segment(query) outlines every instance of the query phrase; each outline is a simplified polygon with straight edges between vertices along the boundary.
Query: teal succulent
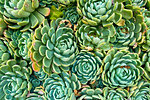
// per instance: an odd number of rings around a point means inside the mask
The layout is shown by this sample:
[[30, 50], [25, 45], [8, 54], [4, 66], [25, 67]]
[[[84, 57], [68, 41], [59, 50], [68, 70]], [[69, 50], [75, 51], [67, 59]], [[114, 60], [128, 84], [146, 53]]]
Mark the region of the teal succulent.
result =
[[36, 72], [34, 70], [34, 74], [37, 78], [37, 79], [43, 82], [47, 77], [48, 79], [48, 76], [41, 68], [40, 71]]
[[50, 77], [46, 79], [43, 85], [43, 86], [45, 90], [45, 98], [48, 100], [76, 100], [76, 99], [75, 95], [74, 90], [79, 90], [81, 87], [81, 85], [79, 81], [78, 80], [76, 75], [72, 73], [73, 74], [69, 74], [65, 72], [60, 73], [62, 74], [55, 74], [55, 73], [50, 75]]
[[75, 34], [77, 39], [78, 39], [79, 43], [80, 44], [82, 48], [86, 49], [86, 47], [89, 47], [93, 49], [98, 49], [96, 48], [104, 50], [109, 50], [111, 46], [108, 42], [117, 40], [113, 37], [116, 37], [114, 36], [115, 34], [115, 30], [114, 26], [111, 26], [107, 28], [98, 27], [94, 27], [86, 24], [81, 24], [80, 26], [79, 24], [79, 29], [77, 30]]
[[80, 96], [78, 100], [103, 100], [102, 92], [104, 92], [99, 88], [93, 89], [87, 88], [83, 88], [80, 93], [81, 96]]
[[72, 73], [75, 73], [77, 76], [79, 80], [82, 84], [87, 84], [89, 81], [91, 85], [92, 84], [97, 80], [100, 78], [100, 72], [102, 71], [101, 67], [102, 69], [101, 65], [102, 67], [102, 62], [104, 55], [103, 53], [99, 51], [95, 51], [95, 53], [85, 51], [81, 51], [76, 58], [76, 62], [72, 65]]
[[120, 47], [129, 47], [131, 46], [135, 48], [138, 47], [136, 46], [143, 43], [145, 39], [145, 36], [143, 34], [145, 29], [144, 29], [145, 27], [146, 26], [141, 23], [136, 23], [132, 20], [125, 20], [125, 25], [123, 26], [116, 27], [116, 37], [115, 46]]
[[5, 30], [4, 32], [4, 36], [8, 39], [9, 46], [10, 46], [14, 53], [14, 56], [19, 57], [20, 57], [18, 45], [19, 43], [19, 39], [21, 38], [22, 32], [18, 31], [20, 30], [15, 31], [10, 29], [9, 30]]
[[77, 14], [76, 6], [72, 7], [67, 8], [65, 12], [64, 13], [64, 19], [66, 19], [70, 21], [73, 25], [76, 24], [77, 24], [79, 17], [78, 12]]
[[131, 94], [130, 92], [131, 97], [130, 100], [149, 100], [150, 98], [150, 83], [144, 81], [140, 81], [138, 85], [132, 88], [130, 88], [130, 89]]
[[125, 89], [120, 88], [114, 89], [109, 88], [111, 87], [105, 87], [103, 90], [104, 99], [102, 100], [130, 100], [128, 99], [129, 97], [129, 92]]
[[124, 88], [133, 86], [137, 85], [137, 84], [139, 80], [143, 74], [144, 70], [141, 67], [142, 64], [138, 55], [139, 54], [134, 53], [130, 53], [127, 49], [124, 50], [112, 49], [111, 50], [110, 49], [104, 59], [104, 63], [103, 67], [102, 78], [104, 85], [114, 88], [120, 87]]
[[10, 47], [8, 43], [5, 39], [0, 39], [0, 65], [2, 65], [4, 63], [13, 56], [13, 52]]
[[37, 0], [19, 0], [21, 1], [15, 0], [1, 0], [1, 2], [0, 2], [2, 6], [0, 8], [0, 12], [4, 15], [4, 19], [6, 23], [7, 23], [9, 28], [14, 29], [21, 29], [21, 32], [26, 31], [31, 28], [35, 28], [37, 25], [42, 23], [42, 22], [45, 18], [46, 15], [47, 17], [50, 13], [50, 9], [45, 7], [39, 7], [39, 1]]
[[34, 75], [30, 75], [30, 79], [29, 80], [32, 85], [32, 90], [31, 88], [30, 93], [33, 93], [36, 87], [42, 86], [43, 83], [36, 77]]
[[29, 54], [29, 49], [32, 43], [31, 37], [32, 39], [33, 34], [32, 30], [29, 31], [23, 32], [21, 35], [20, 39], [18, 39], [18, 47], [19, 51], [18, 51], [20, 56], [22, 56], [22, 58], [26, 60], [30, 60], [29, 57], [30, 57]]
[[128, 4], [131, 4], [133, 6], [138, 6], [142, 7], [146, 5], [148, 0], [126, 0], [127, 5]]
[[144, 74], [146, 78], [150, 81], [150, 51], [146, 52], [145, 52], [142, 57], [142, 64], [145, 70], [145, 74]]
[[59, 19], [51, 21], [50, 27], [46, 19], [44, 22], [41, 26], [36, 29], [33, 38], [32, 45], [30, 49], [30, 56], [33, 63], [33, 66], [32, 66], [35, 71], [40, 71], [41, 67], [42, 66], [43, 66], [43, 70], [48, 74], [50, 74], [52, 71], [56, 73], [61, 73], [61, 70], [66, 71], [70, 70], [69, 69], [69, 66], [73, 64], [75, 62], [75, 58], [78, 53], [78, 49], [77, 47], [76, 40], [73, 34], [74, 34], [73, 30], [69, 27], [68, 21], [60, 19]]
[[40, 0], [39, 4], [43, 7], [46, 7], [44, 6], [49, 5], [53, 3], [53, 0]]
[[13, 59], [6, 61], [6, 64], [1, 65], [0, 68], [0, 95], [1, 93], [0, 98], [2, 100], [24, 100], [24, 97], [25, 99], [27, 95], [30, 90], [31, 90], [32, 86], [32, 85], [29, 80], [30, 76], [32, 72], [32, 70], [29, 66], [27, 69], [27, 62], [23, 60], [22, 60], [19, 62]]
[[102, 24], [104, 27], [109, 26], [110, 26], [114, 23], [116, 24], [120, 23], [121, 20], [122, 22], [122, 17], [129, 19], [133, 17], [133, 15], [132, 10], [126, 9], [124, 9], [124, 4], [123, 6], [122, 2], [114, 2], [111, 0], [77, 0], [77, 10], [79, 14], [83, 17], [82, 20], [85, 24], [89, 24], [93, 26], [97, 26], [98, 24]]

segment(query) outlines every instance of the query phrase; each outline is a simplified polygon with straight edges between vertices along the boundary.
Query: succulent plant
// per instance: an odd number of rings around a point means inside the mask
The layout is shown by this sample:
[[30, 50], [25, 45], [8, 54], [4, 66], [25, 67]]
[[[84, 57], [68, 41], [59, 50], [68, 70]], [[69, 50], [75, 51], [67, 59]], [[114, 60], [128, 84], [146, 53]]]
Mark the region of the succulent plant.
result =
[[[131, 4], [133, 6], [138, 6], [142, 7], [146, 5], [148, 0], [126, 0], [126, 5], [127, 4]], [[124, 0], [124, 1], [125, 1], [125, 0]]]
[[43, 83], [33, 75], [30, 75], [30, 79], [29, 80], [32, 85], [32, 90], [31, 88], [30, 93], [33, 93], [36, 87], [38, 87], [42, 85]]
[[130, 53], [127, 49], [124, 50], [112, 49], [111, 50], [110, 49], [104, 59], [104, 63], [103, 67], [102, 78], [104, 85], [114, 88], [115, 88], [119, 87], [124, 88], [136, 85], [143, 74], [144, 70], [141, 67], [142, 64], [138, 55], [139, 54], [134, 53]]
[[130, 92], [131, 97], [130, 100], [149, 100], [150, 98], [150, 83], [144, 81], [140, 81], [138, 85], [134, 87], [130, 88], [130, 89], [131, 94]]
[[32, 43], [31, 37], [32, 39], [33, 34], [32, 30], [29, 31], [23, 32], [21, 35], [20, 39], [18, 41], [18, 45], [19, 51], [18, 51], [20, 56], [22, 56], [22, 58], [26, 60], [30, 60], [29, 57], [30, 57], [29, 54], [29, 49]]
[[40, 87], [36, 87], [34, 90], [34, 93], [29, 93], [27, 97], [26, 96], [26, 100], [47, 100], [45, 99], [44, 98], [44, 94], [43, 87], [41, 85]]
[[50, 20], [56, 20], [57, 18], [61, 18], [63, 15], [63, 7], [58, 5], [52, 5], [51, 8], [50, 16]]
[[[93, 49], [97, 49], [98, 48], [104, 50], [109, 50], [111, 46], [109, 43], [105, 43], [108, 42], [117, 40], [112, 38], [116, 37], [114, 36], [115, 34], [115, 30], [114, 26], [111, 26], [107, 28], [103, 28], [99, 26], [100, 27], [95, 27], [85, 24], [79, 23], [82, 25], [79, 25], [79, 29], [77, 30], [75, 34], [77, 39], [78, 39], [79, 43], [80, 44], [82, 48], [86, 49], [86, 47], [89, 47]], [[105, 45], [106, 44], [108, 45]]]
[[95, 53], [85, 51], [81, 51], [77, 57], [76, 56], [76, 61], [72, 66], [72, 73], [75, 73], [77, 76], [79, 80], [82, 84], [87, 84], [89, 81], [91, 85], [92, 84], [97, 80], [100, 78], [100, 73], [102, 70], [101, 68], [102, 62], [104, 55], [103, 53], [99, 51], [95, 51]]
[[136, 23], [132, 20], [125, 20], [125, 25], [123, 26], [116, 27], [116, 39], [115, 44], [118, 48], [119, 46], [124, 47], [128, 47], [132, 46], [132, 47], [136, 48], [138, 44], [142, 44], [144, 42], [145, 36], [143, 35], [144, 31], [143, 31], [145, 27], [146, 26], [140, 23]]
[[128, 99], [129, 97], [129, 92], [125, 89], [120, 88], [114, 89], [109, 88], [111, 87], [105, 87], [103, 90], [104, 99], [102, 100], [130, 100]]
[[87, 88], [83, 88], [80, 93], [81, 96], [80, 96], [78, 100], [103, 100], [102, 91], [100, 88], [93, 89]]
[[42, 97], [36, 93], [30, 93], [28, 97], [27, 96], [26, 100], [44, 100], [44, 97]]
[[65, 5], [69, 5], [77, 1], [75, 0], [55, 0], [53, 1], [57, 1], [57, 2]]
[[0, 66], [13, 56], [13, 52], [10, 47], [7, 41], [5, 40], [7, 39], [0, 39]]
[[75, 38], [73, 35], [73, 30], [69, 27], [70, 25], [67, 20], [66, 20], [59, 19], [51, 21], [50, 27], [46, 20], [44, 21], [42, 26], [38, 27], [35, 31], [34, 36], [30, 50], [30, 54], [33, 64], [32, 66], [34, 71], [40, 71], [42, 65], [43, 71], [50, 75], [53, 70], [56, 73], [61, 73], [61, 70], [66, 71], [70, 70], [69, 69], [69, 66], [73, 64], [75, 62], [75, 58], [78, 53], [78, 50]]
[[19, 62], [13, 59], [6, 61], [6, 64], [1, 65], [0, 68], [0, 95], [1, 93], [0, 98], [2, 100], [24, 100], [24, 97], [25, 99], [28, 93], [31, 89], [32, 88], [32, 84], [30, 83], [29, 78], [32, 72], [32, 70], [29, 66], [27, 69], [27, 62], [23, 60], [19, 61]]
[[17, 1], [11, 0], [2, 0], [4, 1], [0, 3], [4, 6], [0, 7], [0, 12], [4, 15], [4, 19], [6, 23], [7, 23], [9, 28], [14, 29], [21, 29], [21, 32], [26, 31], [31, 28], [35, 28], [39, 23], [40, 25], [45, 18], [46, 15], [47, 17], [50, 13], [50, 9], [46, 7], [39, 7], [39, 1], [37, 0], [19, 0], [21, 1], [15, 0]]
[[129, 19], [132, 18], [133, 15], [132, 10], [126, 9], [124, 9], [124, 4], [123, 6], [122, 2], [114, 2], [111, 0], [99, 0], [101, 1], [97, 0], [77, 0], [77, 10], [79, 14], [83, 17], [82, 20], [85, 24], [89, 24], [93, 26], [98, 26], [96, 25], [101, 24], [105, 27], [110, 26], [114, 23], [119, 25], [122, 21], [122, 17]]
[[76, 9], [76, 6], [72, 7], [67, 8], [65, 12], [64, 13], [64, 19], [66, 19], [70, 21], [74, 26], [75, 23], [76, 25], [79, 18], [79, 16]]
[[46, 79], [43, 85], [43, 86], [45, 90], [45, 98], [49, 100], [76, 100], [75, 94], [74, 91], [79, 90], [81, 87], [81, 85], [77, 78], [77, 77], [74, 73], [70, 74], [69, 74], [65, 72], [60, 73], [62, 74], [57, 74], [55, 73], [50, 75], [50, 77]]
[[5, 22], [4, 23], [4, 19], [1, 13], [0, 16], [0, 35], [3, 35], [3, 32], [4, 30], [7, 26]]
[[145, 52], [142, 57], [142, 64], [145, 70], [145, 73], [144, 74], [146, 78], [150, 81], [150, 51], [146, 52]]
[[44, 7], [53, 3], [53, 0], [40, 0], [39, 4], [43, 7]]
[[19, 51], [18, 45], [19, 43], [19, 39], [21, 38], [22, 32], [21, 32], [18, 30], [16, 31], [9, 29], [10, 30], [6, 30], [4, 31], [4, 35], [8, 40], [9, 45], [13, 51], [15, 56], [18, 57], [20, 56]]
[[39, 80], [43, 82], [47, 77], [48, 79], [48, 76], [41, 68], [39, 72], [35, 72], [34, 70], [34, 74], [37, 78]]

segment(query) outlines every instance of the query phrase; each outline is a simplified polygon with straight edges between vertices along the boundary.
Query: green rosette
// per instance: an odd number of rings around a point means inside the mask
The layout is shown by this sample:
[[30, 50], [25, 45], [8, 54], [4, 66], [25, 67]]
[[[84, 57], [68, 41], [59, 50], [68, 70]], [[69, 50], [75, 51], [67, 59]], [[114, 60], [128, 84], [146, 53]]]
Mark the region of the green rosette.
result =
[[34, 71], [40, 71], [41, 67], [42, 66], [43, 66], [43, 70], [48, 74], [51, 74], [52, 71], [56, 73], [61, 73], [61, 70], [66, 71], [70, 70], [69, 69], [69, 66], [73, 64], [75, 62], [75, 58], [78, 53], [78, 49], [77, 47], [76, 40], [73, 34], [74, 34], [73, 30], [68, 26], [70, 26], [69, 21], [65, 20], [63, 20], [59, 18], [59, 19], [51, 21], [50, 27], [47, 21], [45, 20], [41, 26], [36, 29], [33, 38], [32, 45], [30, 49], [30, 57], [32, 61], [33, 62], [32, 67]]
[[29, 80], [32, 85], [32, 87], [30, 91], [30, 93], [34, 93], [35, 88], [41, 86], [42, 86], [43, 83], [38, 79], [36, 79], [38, 78], [33, 75], [30, 75], [30, 79]]
[[77, 23], [79, 19], [79, 14], [77, 12], [76, 6], [72, 6], [74, 7], [70, 7], [65, 10], [67, 11], [64, 11], [64, 17], [63, 15], [64, 19], [66, 19], [70, 21], [72, 25], [77, 24]]
[[120, 88], [114, 89], [109, 88], [111, 87], [105, 87], [103, 90], [104, 99], [100, 99], [103, 100], [130, 100], [128, 99], [129, 97], [129, 92], [125, 89]]
[[94, 50], [95, 49], [109, 50], [110, 49], [112, 45], [108, 43], [111, 41], [115, 41], [116, 40], [115, 37], [115, 27], [113, 25], [107, 28], [99, 27], [101, 26], [95, 27], [94, 27], [90, 25], [84, 24], [81, 22], [78, 27], [78, 29], [75, 34], [75, 35], [78, 40], [79, 44], [80, 44], [82, 49], [87, 49], [85, 48], [89, 47]]
[[20, 56], [22, 56], [22, 58], [29, 61], [30, 60], [29, 57], [30, 59], [29, 53], [29, 49], [32, 43], [32, 38], [33, 34], [32, 30], [24, 32], [21, 34], [21, 36], [18, 41], [18, 47], [19, 51], [18, 51]]
[[18, 42], [21, 37], [22, 32], [21, 32], [18, 30], [14, 31], [10, 29], [4, 31], [4, 36], [6, 37], [9, 44], [9, 45], [13, 51], [14, 53], [15, 58], [16, 57], [20, 57], [18, 45], [19, 42]]
[[122, 17], [129, 19], [133, 17], [133, 15], [132, 10], [126, 9], [124, 9], [124, 6], [121, 0], [118, 4], [118, 2], [114, 2], [111, 0], [77, 0], [77, 10], [79, 14], [83, 17], [82, 20], [85, 24], [89, 24], [93, 26], [98, 26], [96, 25], [101, 24], [105, 27], [110, 26], [114, 23], [120, 25], [118, 24], [122, 21]]
[[145, 39], [145, 36], [143, 34], [146, 29], [145, 24], [143, 23], [139, 23], [135, 22], [132, 20], [125, 20], [125, 22], [124, 26], [122, 26], [116, 27], [116, 40], [114, 44], [116, 47], [130, 47], [130, 46], [134, 48], [135, 48], [139, 45], [143, 43]]
[[0, 38], [0, 67], [4, 62], [5, 64], [7, 60], [11, 58], [13, 58], [13, 52], [5, 38], [1, 39], [3, 38]]
[[130, 88], [130, 100], [150, 100], [150, 83], [149, 83], [145, 81], [140, 81], [137, 86]]
[[13, 59], [6, 61], [6, 64], [1, 65], [0, 68], [0, 95], [1, 93], [0, 98], [2, 100], [25, 100], [26, 97], [28, 93], [31, 89], [32, 87], [32, 85], [29, 80], [31, 73], [32, 75], [32, 70], [29, 66], [27, 69], [27, 62], [23, 60], [19, 61], [17, 61]]
[[75, 73], [77, 76], [79, 80], [82, 84], [87, 84], [89, 81], [91, 85], [92, 84], [97, 80], [100, 78], [100, 74], [102, 70], [102, 66], [101, 68], [102, 62], [104, 55], [103, 53], [99, 51], [95, 51], [94, 53], [85, 51], [81, 51], [77, 57], [76, 56], [76, 61], [72, 66], [72, 73]]
[[141, 61], [142, 59], [142, 64], [145, 70], [145, 74], [144, 72], [145, 77], [149, 80], [147, 81], [150, 81], [150, 51], [146, 51], [148, 52], [143, 53], [142, 57]]
[[34, 70], [34, 74], [37, 78], [37, 79], [43, 82], [47, 77], [48, 79], [48, 75], [41, 69], [40, 71], [36, 72]]
[[104, 61], [102, 76], [102, 78], [104, 85], [108, 86], [112, 88], [117, 88], [119, 87], [124, 88], [133, 86], [137, 85], [138, 82], [141, 77], [144, 73], [144, 68], [143, 70], [141, 66], [142, 64], [138, 55], [139, 54], [133, 53], [131, 53], [127, 50], [129, 49], [120, 50], [116, 49], [112, 49], [110, 50], [109, 50], [105, 57], [103, 61]]
[[80, 94], [80, 97], [76, 100], [104, 100], [102, 92], [103, 92], [100, 88], [92, 89], [89, 87], [85, 87], [87, 88], [83, 88], [79, 94]]
[[148, 1], [150, 0], [126, 0], [126, 4], [131, 4], [133, 6], [137, 6], [141, 7], [146, 6], [147, 2]]
[[66, 73], [67, 72], [63, 72], [60, 74], [55, 74], [55, 73], [50, 75], [50, 77], [46, 79], [43, 85], [43, 86], [45, 90], [45, 96], [43, 96], [47, 99], [45, 100], [76, 100], [75, 94], [74, 92], [75, 90], [79, 90], [81, 87], [81, 85], [77, 78], [77, 77], [74, 73], [70, 74]]
[[50, 13], [50, 9], [45, 7], [39, 7], [39, 1], [37, 0], [18, 0], [20, 1], [16, 0], [2, 0], [4, 1], [0, 0], [2, 1], [0, 2], [2, 6], [0, 8], [0, 12], [4, 15], [4, 19], [6, 23], [7, 23], [9, 28], [14, 29], [22, 29], [19, 31], [23, 32], [26, 31], [31, 28], [35, 28], [38, 25], [42, 23], [42, 22], [45, 18], [46, 15], [47, 17]]

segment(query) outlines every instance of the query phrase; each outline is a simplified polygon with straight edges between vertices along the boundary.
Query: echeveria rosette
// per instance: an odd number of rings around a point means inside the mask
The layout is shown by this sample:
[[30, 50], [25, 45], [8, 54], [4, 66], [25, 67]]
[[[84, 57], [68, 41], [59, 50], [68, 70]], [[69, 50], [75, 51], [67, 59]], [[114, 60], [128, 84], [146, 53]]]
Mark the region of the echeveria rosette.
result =
[[70, 21], [74, 26], [75, 23], [76, 25], [79, 19], [79, 14], [77, 13], [76, 6], [72, 7], [70, 7], [67, 9], [66, 10], [64, 13], [64, 19], [66, 19]]
[[4, 62], [5, 64], [7, 60], [11, 58], [13, 58], [13, 52], [5, 38], [1, 38], [0, 41], [0, 67]]
[[115, 37], [115, 29], [113, 25], [109, 27], [105, 28], [98, 26], [100, 27], [95, 27], [85, 24], [80, 23], [79, 27], [78, 25], [78, 29], [75, 34], [75, 35], [79, 42], [79, 45], [80, 43], [82, 49], [86, 49], [86, 47], [89, 47], [93, 49], [96, 49], [109, 50], [111, 46], [109, 43], [110, 41], [114, 41], [116, 40]]
[[45, 18], [46, 15], [47, 17], [50, 13], [50, 9], [46, 7], [39, 7], [39, 1], [37, 0], [21, 0], [17, 1], [17, 0], [16, 1], [12, 0], [4, 0], [3, 5], [3, 7], [0, 7], [0, 12], [4, 15], [4, 19], [6, 23], [7, 23], [9, 28], [14, 29], [21, 29], [21, 32], [26, 31], [31, 28], [35, 28], [37, 25], [42, 23], [42, 22]]
[[40, 71], [36, 72], [34, 70], [34, 74], [37, 78], [37, 79], [43, 82], [48, 76], [41, 68]]
[[4, 23], [4, 19], [1, 13], [0, 16], [0, 35], [3, 35], [3, 32], [4, 30], [7, 26], [5, 22]]
[[100, 88], [92, 89], [88, 87], [84, 88], [80, 91], [82, 92], [79, 92], [80, 96], [78, 99], [79, 100], [103, 100], [103, 96], [102, 92], [103, 92]]
[[129, 19], [132, 18], [133, 15], [132, 10], [124, 9], [124, 6], [121, 1], [120, 3], [117, 2], [113, 2], [113, 0], [77, 0], [77, 10], [79, 14], [83, 17], [82, 20], [85, 24], [89, 24], [93, 26], [98, 26], [96, 25], [101, 24], [105, 27], [110, 26], [114, 23], [117, 24], [121, 22], [122, 22], [122, 17]]
[[148, 52], [144, 52], [144, 54], [143, 54], [141, 59], [142, 63], [142, 67], [144, 67], [145, 71], [144, 76], [145, 74], [146, 80], [147, 78], [149, 82], [150, 80], [150, 51], [146, 51]]
[[63, 72], [59, 74], [54, 73], [49, 76], [50, 77], [46, 79], [43, 85], [43, 86], [45, 90], [45, 98], [49, 100], [76, 100], [75, 94], [74, 91], [79, 90], [81, 87], [81, 85], [78, 79], [77, 80], [77, 76], [73, 73], [71, 74], [65, 73], [67, 72]]
[[138, 55], [139, 54], [134, 53], [130, 53], [127, 49], [124, 50], [112, 49], [111, 50], [110, 49], [104, 59], [104, 63], [103, 67], [102, 78], [104, 85], [108, 86], [112, 88], [116, 88], [119, 87], [123, 88], [130, 87], [136, 85], [137, 85], [138, 82], [142, 75], [143, 75], [144, 71], [141, 67], [142, 64]]
[[145, 36], [143, 34], [145, 30], [146, 26], [145, 28], [145, 24], [141, 23], [137, 23], [132, 20], [125, 20], [125, 22], [124, 26], [120, 26], [116, 27], [116, 41], [114, 41], [115, 43], [113, 44], [117, 47], [130, 47], [130, 46], [134, 48], [138, 47], [136, 46], [143, 43], [145, 38]]
[[102, 62], [104, 55], [103, 53], [99, 51], [95, 51], [94, 53], [85, 51], [81, 51], [76, 58], [76, 62], [71, 66], [72, 68], [72, 73], [75, 73], [77, 76], [79, 80], [82, 84], [87, 84], [89, 81], [91, 85], [92, 84], [97, 80], [100, 78], [100, 73], [102, 70], [101, 68]]
[[35, 88], [43, 85], [43, 81], [42, 83], [38, 78], [33, 75], [30, 75], [30, 79], [29, 80], [32, 85], [32, 90], [31, 88], [30, 93], [34, 93]]
[[21, 38], [22, 32], [19, 31], [21, 30], [16, 30], [16, 31], [9, 29], [4, 31], [4, 36], [7, 38], [9, 45], [13, 51], [14, 52], [14, 56], [19, 57], [20, 57], [18, 45], [19, 43], [19, 39]]
[[30, 90], [31, 90], [32, 86], [32, 85], [29, 80], [31, 73], [32, 75], [32, 70], [29, 66], [27, 69], [27, 62], [23, 60], [19, 61], [19, 62], [13, 59], [6, 61], [6, 64], [1, 65], [0, 68], [0, 95], [1, 93], [0, 98], [2, 100], [15, 100], [19, 99], [20, 100], [24, 100], [24, 97], [25, 99], [27, 95]]
[[137, 86], [130, 88], [130, 100], [150, 100], [150, 83], [145, 81], [141, 80], [138, 84]]
[[[141, 7], [146, 6], [148, 0], [123, 0], [127, 2], [125, 2], [127, 6], [127, 4], [129, 4], [133, 6], [140, 6]], [[117, 1], [118, 0], [116, 0], [116, 1]]]
[[42, 65], [43, 71], [50, 75], [53, 70], [56, 73], [61, 73], [61, 70], [66, 71], [70, 70], [69, 69], [69, 66], [73, 64], [75, 62], [75, 58], [78, 53], [78, 49], [77, 47], [76, 40], [73, 34], [74, 34], [73, 30], [70, 27], [69, 21], [65, 20], [63, 20], [59, 18], [59, 19], [51, 21], [50, 27], [46, 20], [44, 21], [42, 26], [38, 27], [35, 31], [33, 38], [32, 45], [30, 49], [30, 56], [33, 63], [33, 66], [32, 66], [35, 71], [40, 71]]
[[106, 87], [103, 89], [103, 93], [104, 99], [102, 100], [130, 100], [128, 99], [129, 97], [129, 92], [127, 90], [122, 88], [112, 89], [110, 87]]
[[31, 29], [30, 31], [28, 31], [21, 33], [21, 36], [19, 40], [18, 41], [18, 45], [19, 51], [18, 51], [20, 56], [24, 59], [26, 60], [30, 60], [29, 57], [30, 59], [29, 53], [29, 49], [32, 43], [31, 37], [32, 39], [33, 33]]

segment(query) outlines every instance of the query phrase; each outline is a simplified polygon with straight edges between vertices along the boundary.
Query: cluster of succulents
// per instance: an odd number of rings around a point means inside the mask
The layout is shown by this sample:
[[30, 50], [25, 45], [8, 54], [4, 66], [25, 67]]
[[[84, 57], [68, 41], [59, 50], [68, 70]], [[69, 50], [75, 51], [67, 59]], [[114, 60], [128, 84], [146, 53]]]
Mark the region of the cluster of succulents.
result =
[[0, 0], [0, 100], [150, 100], [150, 0]]

